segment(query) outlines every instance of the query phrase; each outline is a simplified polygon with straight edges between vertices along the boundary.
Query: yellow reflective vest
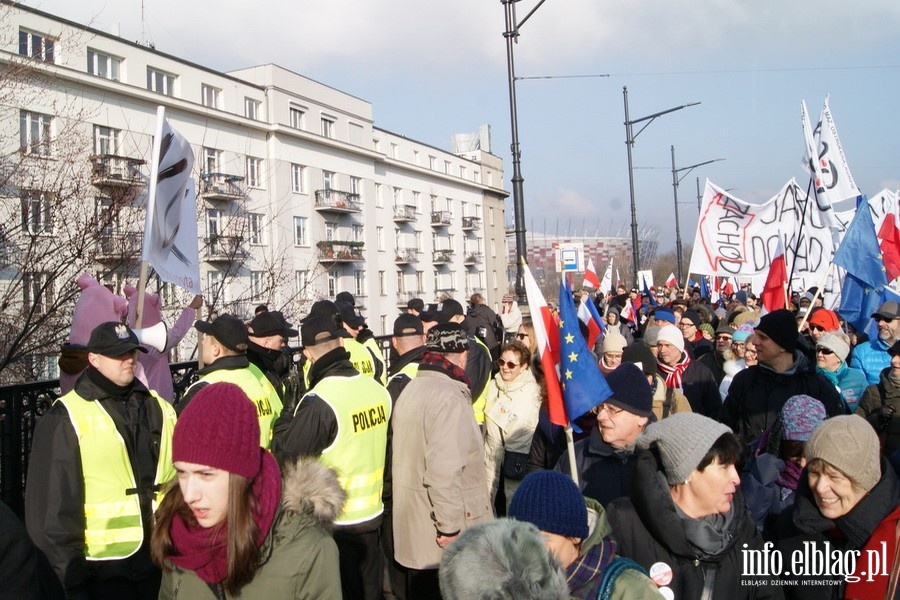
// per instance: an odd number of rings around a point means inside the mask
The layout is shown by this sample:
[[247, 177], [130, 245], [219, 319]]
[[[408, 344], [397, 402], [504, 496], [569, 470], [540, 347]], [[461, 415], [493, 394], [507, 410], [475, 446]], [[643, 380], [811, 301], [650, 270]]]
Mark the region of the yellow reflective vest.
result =
[[227, 369], [212, 370], [201, 377], [199, 381], [210, 383], [227, 382], [235, 384], [245, 392], [255, 407], [260, 427], [260, 446], [268, 449], [271, 444], [273, 426], [275, 421], [281, 413], [283, 405], [274, 387], [258, 367], [250, 363], [247, 368]]
[[387, 366], [377, 342], [374, 338], [371, 337], [361, 344], [368, 349], [373, 357], [373, 360], [377, 363], [376, 370], [377, 371], [377, 366], [380, 365], [380, 377], [377, 377], [375, 372], [373, 375], [384, 387], [387, 382]]
[[[473, 399], [473, 409], [476, 420], [480, 425], [483, 425], [485, 418], [485, 409], [490, 377], [489, 377], [478, 397]], [[490, 353], [486, 345], [476, 336], [474, 336], [476, 343], [480, 345], [489, 357]], [[473, 348], [470, 348], [470, 352], [479, 351]]]
[[359, 375], [349, 377], [325, 377], [309, 392], [319, 397], [333, 410], [338, 422], [338, 433], [332, 444], [321, 453], [320, 461], [337, 472], [340, 485], [347, 495], [343, 510], [335, 521], [335, 525], [351, 525], [365, 522], [375, 518], [383, 512], [382, 494], [388, 424], [392, 403], [387, 390], [370, 378]]
[[[65, 406], [77, 437], [84, 481], [85, 546], [84, 553], [87, 560], [110, 560], [126, 558], [136, 553], [143, 543], [143, 529], [139, 495], [133, 491], [137, 485], [125, 443], [118, 431], [112, 418], [98, 401], [88, 401], [72, 391], [57, 400]], [[163, 422], [155, 482], [157, 489], [175, 476], [171, 453], [172, 436], [177, 416], [171, 405], [151, 391], [162, 412]], [[154, 507], [161, 498], [161, 492], [157, 491]]]

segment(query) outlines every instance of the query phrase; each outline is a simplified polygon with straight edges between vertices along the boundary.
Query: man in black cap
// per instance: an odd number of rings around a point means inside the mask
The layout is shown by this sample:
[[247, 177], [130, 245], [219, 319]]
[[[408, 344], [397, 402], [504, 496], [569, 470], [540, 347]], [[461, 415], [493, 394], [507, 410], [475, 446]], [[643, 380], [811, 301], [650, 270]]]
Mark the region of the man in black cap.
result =
[[338, 318], [344, 329], [353, 339], [369, 351], [373, 364], [374, 369], [373, 378], [384, 386], [387, 382], [387, 366], [386, 361], [371, 330], [367, 326], [365, 320], [357, 309], [351, 304], [345, 301], [336, 301], [336, 305], [338, 309]]
[[[593, 409], [596, 416], [596, 426], [592, 428], [588, 437], [575, 443], [576, 471], [581, 490], [584, 495], [593, 498], [605, 506], [614, 499], [629, 494], [635, 455], [635, 443], [647, 424], [656, 420], [652, 407], [652, 391], [646, 377], [638, 367], [631, 363], [623, 363], [605, 377], [614, 395]], [[563, 453], [555, 469], [568, 475], [571, 471], [568, 454]]]
[[395, 560], [408, 569], [409, 598], [440, 598], [437, 573], [443, 548], [453, 542], [462, 531], [476, 524], [493, 518], [487, 486], [482, 435], [472, 414], [471, 399], [464, 370], [470, 349], [467, 333], [459, 323], [445, 323], [433, 327], [428, 331], [425, 351], [416, 376], [405, 388], [398, 399], [393, 420], [392, 482]]
[[420, 298], [413, 298], [408, 301], [407, 305], [406, 312], [415, 316], [419, 316], [425, 309], [424, 301]]
[[284, 383], [289, 376], [292, 365], [292, 354], [287, 345], [288, 338], [298, 336], [298, 331], [291, 326], [280, 311], [267, 311], [256, 315], [250, 322], [248, 326], [248, 345], [247, 354], [249, 361], [262, 371], [273, 385], [280, 398], [284, 398]]
[[744, 443], [748, 443], [756, 438], [775, 422], [785, 402], [794, 395], [805, 394], [821, 401], [830, 417], [843, 413], [843, 403], [835, 387], [823, 375], [816, 373], [814, 365], [799, 348], [799, 336], [794, 316], [789, 310], [781, 309], [769, 313], [761, 318], [753, 336], [757, 351], [759, 363], [743, 370], [735, 375], [723, 405], [720, 420], [734, 431]]
[[31, 450], [25, 500], [27, 532], [48, 559], [70, 598], [112, 599], [119, 598], [157, 598], [161, 571], [151, 562], [149, 546], [154, 504], [162, 485], [176, 475], [171, 460], [171, 443], [176, 415], [170, 405], [135, 378], [136, 352], [143, 351], [134, 332], [120, 322], [106, 322], [93, 329], [87, 347], [89, 365], [77, 380], [74, 389], [54, 402], [49, 411], [37, 421]]
[[[222, 314], [211, 322], [197, 321], [194, 326], [200, 332], [205, 334], [200, 343], [200, 356], [203, 367], [198, 371], [199, 379], [187, 389], [176, 409], [180, 414], [198, 391], [210, 383], [221, 382], [233, 383], [242, 389], [255, 406], [260, 425], [261, 447], [270, 448], [273, 426], [282, 409], [282, 401], [275, 388], [263, 372], [247, 358], [247, 351], [249, 342], [247, 329], [241, 320], [229, 314]], [[261, 313], [258, 318], [272, 313]]]
[[486, 402], [488, 383], [493, 373], [493, 367], [496, 363], [492, 361], [492, 356], [488, 347], [474, 332], [459, 302], [453, 299], [446, 299], [435, 316], [438, 323], [456, 323], [462, 325], [467, 331], [467, 337], [470, 349], [465, 368], [473, 401], [473, 410], [478, 424], [484, 424], [484, 409]]
[[900, 305], [895, 301], [886, 301], [870, 316], [877, 321], [878, 334], [876, 338], [860, 344], [853, 348], [852, 355], [849, 366], [863, 371], [870, 385], [878, 384], [881, 371], [890, 366], [891, 358], [887, 351], [898, 339], [898, 331], [900, 331]]
[[301, 339], [304, 354], [311, 366], [309, 370], [309, 389], [292, 410], [283, 411], [276, 424], [272, 451], [282, 465], [302, 456], [313, 457], [341, 474], [341, 484], [347, 494], [342, 513], [335, 519], [333, 536], [340, 552], [341, 580], [345, 597], [372, 600], [381, 598], [384, 569], [379, 534], [383, 511], [382, 493], [388, 425], [391, 412], [391, 399], [385, 388], [369, 377], [362, 376], [352, 365], [338, 324], [328, 315], [306, 317], [301, 324]]

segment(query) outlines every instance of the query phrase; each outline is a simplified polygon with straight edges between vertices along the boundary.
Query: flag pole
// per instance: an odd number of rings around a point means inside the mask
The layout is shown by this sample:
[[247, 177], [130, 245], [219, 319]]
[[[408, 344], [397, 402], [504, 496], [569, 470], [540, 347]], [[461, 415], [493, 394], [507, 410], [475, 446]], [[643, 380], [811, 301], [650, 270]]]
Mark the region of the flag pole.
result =
[[148, 262], [143, 260], [141, 262], [140, 272], [137, 289], [137, 301], [135, 309], [135, 316], [134, 329], [141, 329], [143, 313], [146, 285], [148, 277]]
[[[824, 276], [818, 286], [809, 306], [813, 307], [816, 301], [821, 295], [824, 286], [829, 276], [834, 265], [834, 262], [830, 263]], [[804, 325], [807, 321], [812, 311], [810, 309], [803, 317], [798, 327], [798, 332], [801, 331]]]
[[573, 429], [570, 422], [565, 428], [565, 432], [570, 471], [571, 478], [572, 478], [576, 485], [580, 487], [578, 472], [577, 473], [576, 457], [574, 445]]

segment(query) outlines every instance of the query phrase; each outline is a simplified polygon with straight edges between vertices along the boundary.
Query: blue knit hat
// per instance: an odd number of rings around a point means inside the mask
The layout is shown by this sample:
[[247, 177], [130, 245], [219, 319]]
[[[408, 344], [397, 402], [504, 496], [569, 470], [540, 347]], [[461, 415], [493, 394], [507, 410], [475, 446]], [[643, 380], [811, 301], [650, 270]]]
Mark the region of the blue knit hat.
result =
[[517, 489], [509, 505], [508, 515], [520, 521], [532, 523], [541, 531], [558, 534], [567, 537], [587, 538], [589, 533], [586, 504], [581, 492], [571, 478], [557, 471], [537, 471], [526, 476]]
[[606, 379], [613, 393], [605, 402], [639, 416], [643, 416], [649, 418], [651, 422], [657, 420], [652, 410], [652, 389], [641, 369], [631, 362], [624, 362], [608, 375]]

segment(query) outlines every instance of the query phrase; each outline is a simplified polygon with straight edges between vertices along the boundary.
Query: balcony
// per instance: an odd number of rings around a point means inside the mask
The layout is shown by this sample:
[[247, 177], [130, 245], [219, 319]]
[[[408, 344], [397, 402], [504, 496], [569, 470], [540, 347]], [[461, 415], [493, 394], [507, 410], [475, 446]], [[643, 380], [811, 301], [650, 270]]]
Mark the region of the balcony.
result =
[[242, 183], [244, 179], [242, 176], [219, 173], [206, 173], [201, 175], [200, 188], [200, 197], [207, 200], [214, 201], [224, 201], [241, 200], [245, 197], [246, 193]]
[[426, 292], [420, 291], [403, 291], [397, 293], [397, 306], [401, 307], [405, 309], [409, 301], [415, 298], [423, 298]]
[[396, 251], [396, 256], [395, 260], [396, 264], [408, 264], [418, 262], [418, 250], [414, 248], [398, 248]]
[[412, 222], [416, 221], [416, 207], [413, 205], [403, 205], [401, 206], [395, 206], [393, 220], [398, 223], [407, 222]]
[[211, 262], [231, 262], [245, 258], [249, 255], [243, 244], [243, 238], [239, 236], [225, 236], [219, 235], [203, 239], [204, 246], [201, 252], [204, 260]]
[[478, 217], [462, 217], [462, 231], [476, 231], [481, 229], [481, 219]]
[[92, 168], [90, 180], [92, 184], [101, 189], [125, 189], [135, 187], [140, 187], [146, 184], [147, 178], [143, 175], [142, 168], [145, 163], [144, 160], [108, 154], [90, 156]]
[[466, 255], [463, 262], [467, 266], [472, 266], [480, 264], [483, 262], [483, 255], [479, 252], [471, 252]]
[[432, 260], [433, 264], [447, 264], [453, 261], [452, 260], [453, 250], [435, 250], [433, 253], [433, 258]]
[[362, 207], [359, 194], [336, 190], [337, 189], [324, 189], [315, 191], [315, 209], [320, 212], [343, 213], [358, 213], [362, 211]]
[[130, 233], [101, 233], [99, 237], [95, 240], [95, 259], [100, 262], [135, 261], [140, 259], [142, 251], [142, 232], [134, 232]]
[[431, 214], [431, 226], [436, 228], [449, 226], [451, 223], [451, 215], [450, 211], [433, 211]]
[[321, 241], [317, 242], [318, 254], [318, 261], [324, 263], [344, 263], [359, 262], [365, 260], [363, 249], [364, 243], [359, 241], [335, 241]]

